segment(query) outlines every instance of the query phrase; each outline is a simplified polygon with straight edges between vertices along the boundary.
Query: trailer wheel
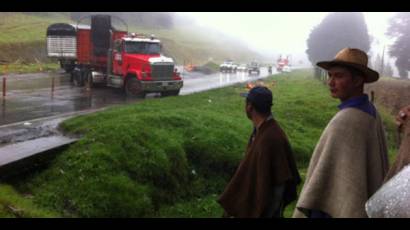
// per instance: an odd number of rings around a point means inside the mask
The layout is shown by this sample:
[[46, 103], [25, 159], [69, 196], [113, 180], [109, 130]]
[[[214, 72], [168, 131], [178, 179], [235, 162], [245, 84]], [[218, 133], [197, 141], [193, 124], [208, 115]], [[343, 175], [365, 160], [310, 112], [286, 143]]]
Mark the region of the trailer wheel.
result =
[[141, 98], [145, 98], [145, 93], [146, 92], [142, 91], [141, 81], [137, 80], [135, 76], [132, 76], [127, 79], [125, 87], [125, 91], [127, 96]]

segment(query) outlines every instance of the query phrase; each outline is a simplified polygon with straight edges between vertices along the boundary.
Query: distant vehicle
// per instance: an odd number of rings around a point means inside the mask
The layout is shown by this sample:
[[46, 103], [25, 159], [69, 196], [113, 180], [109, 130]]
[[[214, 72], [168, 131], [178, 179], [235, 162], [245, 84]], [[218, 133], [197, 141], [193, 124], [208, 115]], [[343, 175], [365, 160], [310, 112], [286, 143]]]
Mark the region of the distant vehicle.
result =
[[289, 66], [290, 65], [289, 62], [289, 57], [283, 58], [280, 56], [277, 61], [276, 68], [278, 72], [290, 72], [291, 70]]
[[249, 75], [250, 75], [254, 73], [256, 73], [258, 76], [260, 73], [260, 67], [259, 63], [258, 63], [254, 61], [252, 62], [248, 65], [248, 71]]
[[231, 73], [232, 72], [236, 72], [237, 70], [237, 65], [231, 60], [228, 60], [224, 61], [220, 66], [220, 72], [227, 72]]
[[238, 65], [234, 63], [232, 63], [232, 68], [231, 72], [232, 72], [236, 73], [237, 71]]
[[248, 69], [246, 64], [241, 64], [237, 69], [238, 72], [247, 72]]

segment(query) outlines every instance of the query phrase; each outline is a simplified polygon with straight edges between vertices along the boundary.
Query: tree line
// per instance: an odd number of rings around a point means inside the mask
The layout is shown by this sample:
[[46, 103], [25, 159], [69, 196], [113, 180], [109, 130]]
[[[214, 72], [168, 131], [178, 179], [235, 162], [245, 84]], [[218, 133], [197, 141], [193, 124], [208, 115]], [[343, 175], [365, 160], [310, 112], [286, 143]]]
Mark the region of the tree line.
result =
[[[369, 53], [371, 44], [374, 39], [369, 34], [363, 13], [355, 12], [344, 13], [338, 12], [336, 13], [331, 13], [324, 18], [319, 25], [313, 28], [307, 40], [307, 48], [306, 52], [310, 61], [313, 65], [319, 61], [333, 59], [337, 52], [346, 47], [357, 48]], [[410, 13], [397, 13], [389, 22], [389, 26], [385, 34], [394, 39], [394, 43], [390, 46], [388, 54], [395, 59], [395, 65], [399, 72], [400, 77], [404, 79], [408, 79], [408, 71], [410, 71]], [[377, 54], [374, 59], [374, 62], [368, 64], [385, 76], [393, 76], [393, 67], [384, 59], [384, 55]]]

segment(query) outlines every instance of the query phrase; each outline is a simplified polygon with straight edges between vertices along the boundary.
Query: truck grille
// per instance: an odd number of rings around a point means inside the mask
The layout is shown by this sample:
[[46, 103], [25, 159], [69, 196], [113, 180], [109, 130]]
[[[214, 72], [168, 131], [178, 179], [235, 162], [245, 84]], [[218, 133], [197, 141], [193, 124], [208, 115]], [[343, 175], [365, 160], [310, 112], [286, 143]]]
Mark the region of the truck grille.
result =
[[48, 36], [47, 39], [47, 53], [49, 57], [61, 57], [72, 58], [76, 58], [76, 37], [66, 36]]
[[151, 75], [154, 81], [155, 80], [159, 80], [172, 79], [174, 69], [174, 65], [169, 63], [153, 63], [155, 64], [151, 64]]

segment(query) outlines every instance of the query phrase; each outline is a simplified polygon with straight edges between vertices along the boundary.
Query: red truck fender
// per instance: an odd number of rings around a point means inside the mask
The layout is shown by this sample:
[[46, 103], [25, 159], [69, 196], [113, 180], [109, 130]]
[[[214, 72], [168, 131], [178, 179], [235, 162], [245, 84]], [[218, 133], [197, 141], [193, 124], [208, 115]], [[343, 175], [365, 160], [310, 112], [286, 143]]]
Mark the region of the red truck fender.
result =
[[128, 69], [127, 72], [126, 77], [129, 76], [137, 76], [135, 77], [139, 80], [142, 80], [142, 75], [141, 70], [132, 68], [130, 69]]

